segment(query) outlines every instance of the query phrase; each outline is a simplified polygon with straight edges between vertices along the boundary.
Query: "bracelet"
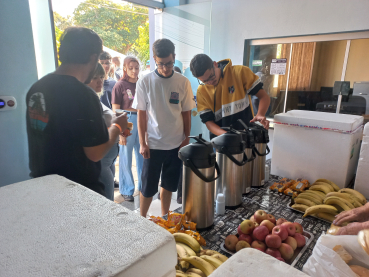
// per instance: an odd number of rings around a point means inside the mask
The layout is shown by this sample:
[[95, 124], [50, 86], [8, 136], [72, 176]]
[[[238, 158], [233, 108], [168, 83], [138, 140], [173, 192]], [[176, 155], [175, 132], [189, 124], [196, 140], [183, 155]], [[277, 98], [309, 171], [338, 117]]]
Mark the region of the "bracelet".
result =
[[119, 125], [115, 123], [113, 123], [112, 126], [116, 126], [120, 131], [121, 134], [123, 131], [120, 125]]

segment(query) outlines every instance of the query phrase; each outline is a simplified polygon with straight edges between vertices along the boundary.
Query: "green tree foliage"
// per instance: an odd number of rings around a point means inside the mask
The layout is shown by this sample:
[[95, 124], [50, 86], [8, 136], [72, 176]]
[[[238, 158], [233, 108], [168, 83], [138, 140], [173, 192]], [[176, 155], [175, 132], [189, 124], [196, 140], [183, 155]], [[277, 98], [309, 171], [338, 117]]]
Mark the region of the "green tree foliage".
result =
[[139, 37], [135, 43], [133, 47], [135, 52], [137, 52], [138, 57], [141, 61], [145, 68], [146, 62], [146, 61], [150, 59], [149, 39], [149, 22], [147, 21], [144, 25], [139, 27]]
[[138, 55], [142, 55], [141, 52], [142, 46], [136, 45], [134, 48], [134, 44], [140, 40], [140, 26], [145, 26], [148, 19], [148, 8], [139, 8], [130, 4], [124, 5], [119, 5], [106, 0], [86, 0], [77, 7], [74, 12], [74, 16], [73, 20], [75, 25], [89, 28], [95, 31], [103, 40], [105, 46], [121, 53], [125, 54], [128, 52], [136, 49]]
[[62, 16], [56, 12], [53, 12], [54, 18], [54, 22], [56, 27], [62, 32], [67, 28], [74, 25], [73, 22], [73, 17], [69, 16], [66, 17], [66, 18]]

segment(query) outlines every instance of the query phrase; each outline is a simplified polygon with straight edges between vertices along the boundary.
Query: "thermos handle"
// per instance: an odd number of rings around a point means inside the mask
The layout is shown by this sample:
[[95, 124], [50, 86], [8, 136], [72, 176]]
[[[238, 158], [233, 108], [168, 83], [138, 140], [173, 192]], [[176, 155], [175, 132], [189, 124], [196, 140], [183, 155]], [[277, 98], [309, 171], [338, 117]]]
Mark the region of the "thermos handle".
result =
[[229, 149], [226, 149], [223, 145], [222, 149], [221, 149], [228, 158], [237, 165], [240, 166], [241, 166], [245, 165], [248, 161], [248, 159], [244, 151], [243, 154], [243, 158], [242, 162], [237, 161], [228, 150]]
[[254, 149], [252, 149], [252, 157], [251, 158], [247, 160], [247, 162], [251, 162], [251, 161], [255, 160], [256, 156], [256, 155], [254, 151]]
[[221, 173], [220, 172], [219, 166], [218, 165], [216, 161], [215, 163], [215, 168], [217, 175], [217, 176], [211, 179], [204, 176], [194, 165], [190, 159], [187, 159], [187, 163], [193, 172], [201, 179], [206, 182], [212, 182], [219, 178]]
[[269, 154], [270, 152], [270, 150], [267, 144], [266, 147], [266, 152], [262, 154], [260, 154], [256, 148], [255, 146], [253, 149], [254, 150], [255, 150], [259, 157], [260, 156], [265, 156]]

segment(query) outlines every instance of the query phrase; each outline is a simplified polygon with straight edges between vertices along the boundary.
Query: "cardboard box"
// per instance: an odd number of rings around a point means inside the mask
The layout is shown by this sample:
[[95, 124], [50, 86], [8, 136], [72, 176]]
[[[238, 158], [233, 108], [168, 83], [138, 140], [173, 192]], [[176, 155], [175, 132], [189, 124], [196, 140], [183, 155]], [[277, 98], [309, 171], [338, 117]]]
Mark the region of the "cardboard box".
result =
[[354, 188], [356, 190], [363, 194], [368, 200], [369, 196], [369, 123], [366, 123], [364, 129], [363, 136], [359, 159], [356, 176]]
[[276, 115], [274, 119], [276, 124], [275, 124], [271, 174], [277, 175], [294, 179], [297, 178], [303, 178], [313, 182], [317, 179], [322, 178], [328, 179], [334, 182], [341, 188], [346, 187], [353, 178], [356, 171], [359, 153], [362, 131], [363, 117], [359, 116], [308, 111], [294, 110], [285, 113]]

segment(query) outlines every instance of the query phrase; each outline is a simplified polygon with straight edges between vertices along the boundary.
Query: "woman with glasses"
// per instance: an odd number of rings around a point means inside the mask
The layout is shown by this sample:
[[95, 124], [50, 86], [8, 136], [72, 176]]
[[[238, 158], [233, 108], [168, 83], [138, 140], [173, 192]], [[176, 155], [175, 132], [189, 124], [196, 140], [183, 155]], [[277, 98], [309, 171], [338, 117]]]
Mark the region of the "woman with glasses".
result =
[[140, 62], [134, 57], [128, 56], [124, 59], [123, 66], [123, 77], [114, 87], [112, 93], [112, 106], [114, 113], [117, 108], [123, 110], [127, 113], [128, 121], [133, 123], [133, 129], [129, 137], [125, 132], [120, 138], [119, 171], [119, 190], [125, 201], [134, 201], [133, 195], [135, 188], [134, 179], [132, 173], [132, 157], [133, 149], [135, 152], [136, 164], [138, 179], [138, 190], [141, 191], [141, 177], [143, 161], [143, 157], [139, 154], [140, 147], [137, 124], [137, 110], [132, 108], [132, 104], [136, 93], [136, 84], [138, 80], [138, 76], [140, 71]]

